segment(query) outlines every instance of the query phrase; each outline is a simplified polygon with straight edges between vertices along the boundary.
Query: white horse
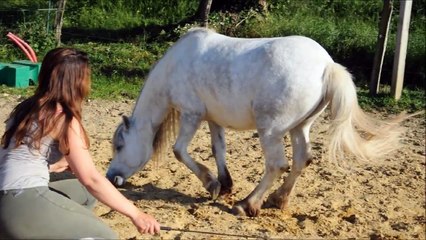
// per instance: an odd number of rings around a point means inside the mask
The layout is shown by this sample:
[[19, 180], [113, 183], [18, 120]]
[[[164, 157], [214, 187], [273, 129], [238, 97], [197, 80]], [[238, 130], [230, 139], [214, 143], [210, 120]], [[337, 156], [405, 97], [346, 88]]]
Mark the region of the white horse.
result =
[[[284, 208], [288, 203], [290, 194], [303, 169], [312, 161], [309, 134], [311, 125], [329, 103], [331, 108], [331, 119], [329, 153], [329, 159], [342, 158], [344, 153], [350, 153], [359, 159], [374, 159], [394, 149], [398, 143], [399, 128], [396, 127], [403, 117], [387, 122], [379, 122], [368, 117], [361, 110], [357, 102], [356, 90], [350, 74], [344, 67], [334, 62], [327, 52], [316, 42], [306, 37], [294, 36], [275, 38], [245, 39], [228, 37], [206, 29], [195, 28], [191, 30], [178, 41], [152, 69], [134, 108], [132, 116], [128, 118], [124, 116], [113, 137], [114, 156], [107, 173], [108, 179], [118, 186], [140, 169], [154, 156], [161, 154], [164, 144], [174, 130], [174, 124], [178, 123], [178, 134], [173, 149], [176, 158], [187, 166], [197, 176], [214, 199], [221, 195], [230, 193], [233, 183], [226, 165], [224, 127], [238, 130], [257, 129], [265, 159], [265, 169], [263, 177], [255, 189], [243, 200], [236, 203], [233, 208], [234, 213], [243, 215], [258, 216], [267, 191], [276, 179], [291, 167], [285, 157], [282, 141], [284, 134], [290, 132], [293, 150], [293, 163], [290, 172], [283, 185], [270, 195], [268, 200], [277, 207]], [[207, 121], [210, 129], [212, 149], [217, 165], [218, 177], [216, 178], [208, 168], [192, 159], [187, 150], [191, 140], [203, 120]]]

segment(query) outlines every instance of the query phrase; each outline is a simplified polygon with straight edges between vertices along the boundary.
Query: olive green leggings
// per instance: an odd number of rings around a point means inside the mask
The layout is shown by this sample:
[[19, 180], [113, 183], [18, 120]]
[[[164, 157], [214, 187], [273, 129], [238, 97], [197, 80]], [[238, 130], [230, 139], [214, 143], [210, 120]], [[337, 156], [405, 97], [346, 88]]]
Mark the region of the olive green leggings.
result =
[[0, 191], [0, 238], [11, 239], [79, 239], [83, 238], [106, 239], [116, 239], [119, 237], [109, 227], [93, 214], [92, 210], [96, 202], [95, 198], [81, 185], [77, 179], [67, 179], [49, 183], [49, 187], [40, 187], [17, 190], [12, 190]]

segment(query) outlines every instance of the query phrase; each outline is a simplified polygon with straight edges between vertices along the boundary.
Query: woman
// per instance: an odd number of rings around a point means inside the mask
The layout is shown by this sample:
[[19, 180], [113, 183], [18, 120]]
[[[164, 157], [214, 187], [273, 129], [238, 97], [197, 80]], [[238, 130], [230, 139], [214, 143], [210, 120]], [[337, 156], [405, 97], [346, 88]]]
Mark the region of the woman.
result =
[[[90, 87], [90, 71], [88, 57], [84, 52], [69, 48], [58, 48], [50, 51], [43, 60], [39, 76], [39, 84], [35, 94], [16, 106], [6, 122], [6, 130], [1, 140], [0, 157], [0, 237], [21, 239], [48, 238], [59, 239], [96, 238], [117, 239], [117, 234], [91, 212], [97, 198], [106, 205], [130, 218], [140, 233], [154, 234], [160, 232], [160, 225], [153, 217], [142, 212], [127, 199], [102, 175], [97, 171], [88, 150], [89, 140], [82, 123], [81, 113], [82, 103], [89, 93]], [[77, 178], [49, 183], [49, 172], [60, 172], [71, 170]]]

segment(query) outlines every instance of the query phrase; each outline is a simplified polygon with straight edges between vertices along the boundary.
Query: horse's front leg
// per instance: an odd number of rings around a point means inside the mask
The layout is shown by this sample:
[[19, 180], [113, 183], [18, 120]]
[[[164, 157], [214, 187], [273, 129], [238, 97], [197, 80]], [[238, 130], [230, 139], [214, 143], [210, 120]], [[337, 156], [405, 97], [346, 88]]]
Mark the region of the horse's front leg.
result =
[[187, 150], [188, 146], [196, 131], [200, 125], [201, 121], [201, 114], [197, 113], [181, 113], [180, 125], [179, 132], [175, 145], [173, 147], [173, 151], [177, 159], [182, 162], [200, 179], [204, 186], [208, 191], [211, 195], [212, 199], [216, 199], [218, 197], [221, 187], [219, 182], [217, 179], [207, 167], [193, 160], [189, 154]]
[[215, 158], [218, 172], [218, 177], [221, 187], [219, 195], [227, 195], [232, 192], [233, 182], [230, 174], [227, 168], [225, 156], [226, 154], [226, 147], [224, 129], [220, 126], [213, 122], [208, 121], [211, 136], [212, 151]]
[[265, 172], [260, 182], [252, 192], [243, 200], [236, 203], [233, 208], [233, 213], [240, 215], [256, 216], [260, 213], [260, 209], [264, 200], [265, 195], [266, 191], [270, 189], [275, 179], [283, 174], [289, 168], [289, 164], [285, 157], [284, 153], [284, 149], [282, 143], [283, 132], [273, 133], [271, 128], [263, 131], [259, 130], [259, 136], [262, 148], [264, 152], [265, 158]]

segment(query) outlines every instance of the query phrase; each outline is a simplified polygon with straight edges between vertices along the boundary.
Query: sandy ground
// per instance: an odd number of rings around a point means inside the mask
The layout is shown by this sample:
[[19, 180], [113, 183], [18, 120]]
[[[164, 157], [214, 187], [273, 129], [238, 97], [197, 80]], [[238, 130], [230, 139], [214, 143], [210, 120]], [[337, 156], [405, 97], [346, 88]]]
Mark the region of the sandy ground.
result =
[[[347, 172], [342, 172], [322, 158], [324, 139], [324, 132], [328, 126], [328, 121], [321, 117], [313, 126], [311, 137], [314, 155], [314, 163], [307, 168], [299, 179], [289, 207], [284, 210], [269, 208], [263, 208], [260, 216], [255, 218], [236, 216], [230, 213], [231, 205], [223, 200], [211, 201], [207, 192], [196, 177], [181, 163], [176, 160], [170, 150], [165, 159], [157, 163], [149, 162], [147, 166], [132, 177], [120, 191], [144, 211], [155, 216], [162, 225], [174, 228], [190, 230], [249, 236], [268, 239], [331, 239], [356, 238], [379, 239], [425, 239], [425, 164], [425, 121], [422, 116], [408, 120], [404, 124], [407, 128], [406, 137], [403, 141], [403, 147], [379, 163], [353, 164], [354, 170]], [[254, 131], [239, 132], [226, 131], [227, 153], [228, 166], [234, 181], [233, 199], [239, 200], [245, 197], [256, 185], [264, 172], [264, 161], [257, 136]], [[92, 140], [91, 151], [99, 170], [105, 173], [111, 158], [111, 137], [123, 114], [130, 115], [134, 101], [109, 101], [93, 100], [86, 103], [84, 109], [84, 122]], [[178, 231], [162, 231], [159, 236], [139, 235], [130, 220], [105, 206], [99, 203], [94, 212], [118, 233], [122, 239], [245, 239], [241, 236], [234, 236], [194, 233]], [[216, 169], [210, 148], [210, 138], [205, 123], [198, 132], [190, 147], [190, 154], [197, 160], [208, 166], [216, 174]], [[2, 94], [0, 98], [0, 121], [3, 121], [21, 97], [17, 96]], [[288, 138], [283, 139], [287, 156], [291, 159], [291, 150]], [[282, 183], [282, 178], [275, 184], [274, 189]], [[386, 117], [379, 113], [375, 113], [376, 117]], [[4, 131], [3, 123], [0, 132]]]

